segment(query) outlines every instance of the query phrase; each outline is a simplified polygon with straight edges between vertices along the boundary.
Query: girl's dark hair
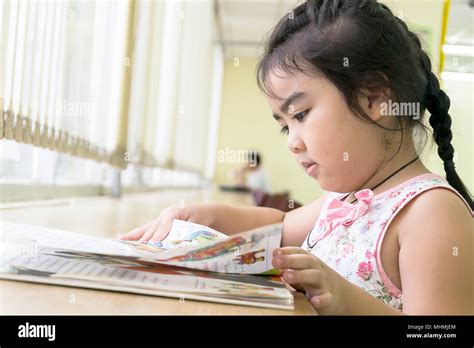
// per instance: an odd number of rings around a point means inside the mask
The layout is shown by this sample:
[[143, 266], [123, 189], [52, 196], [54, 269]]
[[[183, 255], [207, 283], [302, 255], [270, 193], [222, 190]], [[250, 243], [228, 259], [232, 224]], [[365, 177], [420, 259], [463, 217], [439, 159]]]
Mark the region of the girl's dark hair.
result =
[[[454, 151], [452, 144], [451, 118], [448, 112], [450, 105], [450, 99], [440, 87], [438, 79], [432, 72], [430, 59], [424, 50], [417, 35], [385, 5], [373, 0], [313, 0], [305, 2], [283, 17], [272, 31], [266, 43], [264, 54], [257, 67], [257, 81], [260, 88], [267, 95], [277, 97], [272, 91], [268, 78], [269, 73], [275, 69], [288, 73], [299, 72], [307, 74], [322, 74], [340, 90], [349, 107], [356, 115], [389, 131], [400, 131], [402, 139], [396, 155], [400, 151], [404, 130], [422, 129], [426, 133], [428, 129], [423, 123], [422, 116], [427, 108], [430, 114], [429, 122], [433, 130], [433, 136], [438, 148], [438, 154], [443, 161], [447, 180], [466, 200], [473, 210], [473, 201], [469, 192], [456, 172], [453, 159]], [[363, 90], [380, 90], [386, 88], [390, 89], [390, 99], [400, 103], [418, 103], [413, 105], [420, 105], [420, 114], [418, 119], [411, 117], [394, 117], [400, 127], [394, 128], [386, 128], [371, 120], [360, 105], [357, 98]]]

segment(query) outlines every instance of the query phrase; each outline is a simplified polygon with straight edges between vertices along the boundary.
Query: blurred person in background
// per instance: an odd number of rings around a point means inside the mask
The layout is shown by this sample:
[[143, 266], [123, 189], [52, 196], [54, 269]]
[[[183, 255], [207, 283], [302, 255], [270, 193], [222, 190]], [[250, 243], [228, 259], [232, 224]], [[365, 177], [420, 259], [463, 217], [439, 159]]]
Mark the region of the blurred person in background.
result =
[[262, 158], [261, 154], [254, 150], [248, 152], [247, 157], [245, 164], [235, 171], [231, 172], [231, 175], [237, 183], [239, 187], [245, 188], [251, 191], [262, 191], [267, 193], [271, 192], [269, 179], [267, 173], [263, 170], [262, 165]]

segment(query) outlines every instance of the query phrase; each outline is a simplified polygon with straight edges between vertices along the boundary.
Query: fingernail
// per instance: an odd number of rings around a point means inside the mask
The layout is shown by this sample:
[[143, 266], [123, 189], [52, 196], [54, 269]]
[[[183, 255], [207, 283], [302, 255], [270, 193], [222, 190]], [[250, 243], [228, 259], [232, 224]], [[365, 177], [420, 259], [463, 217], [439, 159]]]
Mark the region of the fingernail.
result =
[[276, 250], [276, 255], [282, 255], [282, 251], [279, 249]]
[[294, 278], [294, 274], [291, 272], [285, 272], [284, 277], [286, 279], [289, 281], [293, 280]]
[[276, 266], [280, 266], [282, 263], [282, 259], [278, 257], [274, 259], [274, 263]]

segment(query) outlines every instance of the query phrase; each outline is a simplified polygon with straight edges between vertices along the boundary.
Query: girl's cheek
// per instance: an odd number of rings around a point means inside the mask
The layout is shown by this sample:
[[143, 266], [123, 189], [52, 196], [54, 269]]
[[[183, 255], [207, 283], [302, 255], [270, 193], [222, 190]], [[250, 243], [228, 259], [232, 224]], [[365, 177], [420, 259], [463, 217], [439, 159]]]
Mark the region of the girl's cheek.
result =
[[312, 122], [307, 125], [304, 134], [304, 140], [309, 154], [312, 160], [323, 163], [323, 156], [329, 152], [328, 147], [331, 147], [331, 142], [328, 138], [325, 129], [328, 129], [324, 125], [320, 125], [316, 122]]

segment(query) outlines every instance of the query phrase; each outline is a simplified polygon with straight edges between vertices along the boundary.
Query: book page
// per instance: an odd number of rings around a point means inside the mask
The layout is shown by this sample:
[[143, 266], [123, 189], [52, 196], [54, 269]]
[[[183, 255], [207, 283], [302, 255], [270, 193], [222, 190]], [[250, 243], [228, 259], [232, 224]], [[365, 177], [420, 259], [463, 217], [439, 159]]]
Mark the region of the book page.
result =
[[[228, 236], [209, 227], [194, 223], [181, 220], [174, 219], [169, 233], [164, 240], [157, 242], [148, 242], [147, 245], [151, 246], [151, 250], [154, 252], [159, 251], [165, 251], [171, 249], [177, 249], [205, 244], [215, 241], [227, 239]], [[128, 241], [128, 243], [135, 244], [144, 244], [138, 242]]]
[[178, 266], [209, 271], [227, 273], [239, 273], [256, 274], [266, 272], [272, 269], [273, 250], [280, 247], [281, 242], [282, 224], [275, 224], [266, 226], [250, 231], [235, 235], [202, 245], [198, 247], [192, 246], [180, 249], [157, 250], [145, 258], [157, 262]]
[[0, 240], [32, 248], [41, 246], [55, 249], [57, 253], [69, 252], [78, 256], [95, 257], [99, 255], [120, 257], [126, 260], [139, 260], [154, 263], [159, 263], [195, 269], [224, 273], [258, 274], [272, 270], [272, 254], [274, 249], [279, 247], [281, 242], [282, 224], [269, 225], [249, 231], [231, 236], [227, 236], [208, 227], [175, 219], [168, 238], [156, 245], [94, 237], [88, 235], [71, 232], [18, 224], [2, 221], [0, 225]]
[[229, 298], [263, 298], [280, 300], [284, 302], [291, 301], [292, 296], [281, 283], [260, 277], [252, 276], [244, 276], [229, 278], [202, 272], [198, 272], [160, 265], [154, 267], [146, 266], [133, 261], [114, 260], [112, 257], [99, 259], [89, 259], [70, 254], [58, 255], [50, 248], [39, 248], [36, 256], [13, 255], [0, 257], [0, 273], [7, 273], [28, 276], [65, 279], [80, 281], [95, 282], [102, 285], [126, 286], [145, 289], [167, 291], [175, 293], [189, 293], [222, 296]]
[[[26, 249], [34, 249], [40, 246], [68, 250], [74, 250], [107, 255], [119, 255], [121, 256], [139, 258], [140, 254], [132, 247], [117, 240], [90, 236], [90, 235], [54, 229], [21, 224], [4, 221], [0, 221], [0, 241], [21, 245]], [[3, 244], [4, 248], [8, 244]]]

